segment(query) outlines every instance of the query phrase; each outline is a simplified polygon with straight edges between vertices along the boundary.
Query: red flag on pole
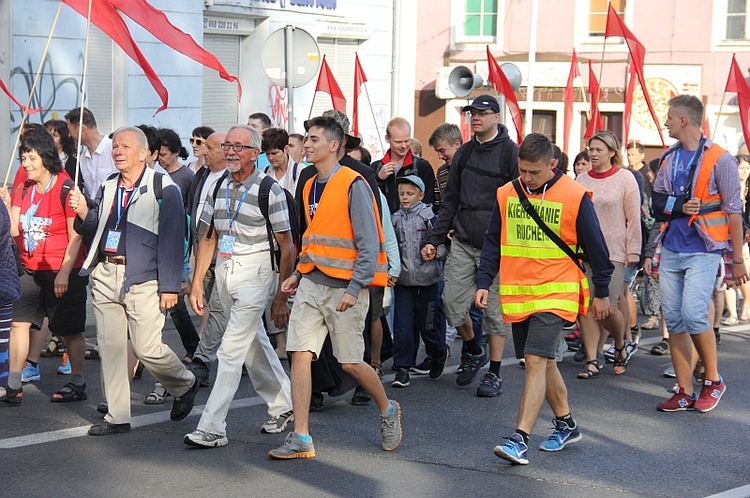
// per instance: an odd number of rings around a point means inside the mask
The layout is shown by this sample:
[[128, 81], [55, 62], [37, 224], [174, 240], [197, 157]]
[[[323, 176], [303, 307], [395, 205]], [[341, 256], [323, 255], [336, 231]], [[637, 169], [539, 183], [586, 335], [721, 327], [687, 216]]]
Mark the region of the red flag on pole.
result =
[[596, 130], [604, 129], [600, 113], [598, 109], [598, 103], [601, 96], [601, 91], [590, 60], [588, 61], [589, 70], [589, 83], [588, 92], [590, 95], [590, 114], [588, 126], [584, 135], [584, 139], [587, 140], [591, 138]]
[[750, 130], [748, 126], [748, 112], [750, 109], [750, 89], [739, 67], [734, 54], [733, 55], [732, 61], [726, 86], [724, 92], [732, 92], [736, 93], [739, 107], [739, 112], [745, 144], [750, 144]]
[[192, 37], [172, 24], [164, 13], [152, 6], [144, 0], [109, 0], [110, 3], [158, 39], [176, 51], [209, 68], [216, 70], [221, 78], [231, 82], [238, 82], [238, 100], [242, 98], [242, 88], [238, 78], [228, 73], [219, 60], [212, 54], [199, 45]]
[[10, 92], [3, 81], [0, 78], [0, 89], [17, 105], [24, 111], [29, 115], [35, 114], [43, 109], [41, 106], [35, 109], [28, 108], [19, 102]]
[[492, 55], [489, 49], [489, 44], [486, 48], [489, 72], [488, 77], [488, 82], [493, 85], [496, 91], [504, 95], [506, 104], [511, 112], [511, 117], [517, 132], [517, 142], [520, 146], [522, 142], [522, 119], [521, 112], [513, 88], [494, 57]]
[[[127, 26], [124, 21], [112, 5], [106, 0], [92, 0], [91, 22], [99, 28], [121, 47], [143, 70], [145, 75], [160, 98], [162, 105], [155, 114], [160, 112], [168, 107], [168, 92], [134, 41]], [[88, 17], [88, 0], [61, 0], [83, 16]]]
[[629, 141], [630, 123], [632, 112], [633, 95], [635, 87], [636, 76], [633, 64], [630, 64], [628, 74], [628, 82], [625, 97], [625, 107], [623, 119], [624, 121], [624, 144], [626, 147]]
[[365, 73], [364, 73], [358, 58], [358, 54], [355, 53], [354, 80], [354, 93], [352, 121], [352, 130], [353, 136], [358, 137], [359, 135], [358, 121], [359, 117], [358, 113], [359, 111], [358, 100], [361, 91], [361, 87], [367, 80]]
[[564, 116], [564, 134], [563, 139], [564, 145], [563, 150], [567, 155], [569, 144], [569, 137], [572, 121], [574, 100], [575, 96], [574, 79], [580, 76], [577, 55], [574, 49], [573, 52], [569, 74], [564, 94], [565, 113]]
[[645, 48], [625, 25], [621, 18], [610, 3], [608, 9], [605, 33], [605, 38], [613, 36], [618, 36], [624, 38], [627, 44], [632, 59], [632, 63], [643, 93], [648, 108], [653, 119], [664, 147], [666, 147], [663, 135], [660, 121], [656, 115], [645, 82], [644, 72], [645, 52]]
[[327, 63], [324, 54], [321, 66], [318, 80], [315, 91], [321, 91], [330, 94], [334, 109], [346, 114], [346, 100]]

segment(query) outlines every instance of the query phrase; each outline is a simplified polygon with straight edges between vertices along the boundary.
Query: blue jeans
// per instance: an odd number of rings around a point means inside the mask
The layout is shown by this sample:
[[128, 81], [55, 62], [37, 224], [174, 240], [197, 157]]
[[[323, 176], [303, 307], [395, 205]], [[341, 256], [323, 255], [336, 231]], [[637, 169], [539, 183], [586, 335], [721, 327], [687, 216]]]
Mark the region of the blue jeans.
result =
[[661, 255], [661, 261], [659, 271], [659, 281], [662, 308], [666, 322], [668, 333], [673, 334], [687, 332], [691, 334], [700, 334], [711, 328], [708, 316], [708, 307], [713, 294], [718, 269], [721, 262], [721, 255], [717, 253], [679, 253], [663, 248]]
[[447, 355], [445, 340], [445, 332], [439, 332], [436, 326], [436, 314], [438, 287], [438, 283], [427, 286], [407, 286], [397, 285], [393, 288], [395, 293], [394, 338], [393, 367], [399, 369], [408, 369], [414, 366], [419, 346], [420, 336], [424, 343], [428, 357], [435, 359], [443, 358]]

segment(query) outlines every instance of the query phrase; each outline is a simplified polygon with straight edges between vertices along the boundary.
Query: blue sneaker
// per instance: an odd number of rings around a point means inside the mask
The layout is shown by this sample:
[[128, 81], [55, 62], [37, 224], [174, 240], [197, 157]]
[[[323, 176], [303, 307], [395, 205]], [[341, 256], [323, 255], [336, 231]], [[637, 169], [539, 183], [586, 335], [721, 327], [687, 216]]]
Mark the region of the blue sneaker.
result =
[[63, 353], [61, 365], [57, 368], [57, 373], [61, 375], [70, 375], [72, 371], [69, 359], [68, 352]]
[[23, 383], [33, 382], [42, 380], [41, 379], [40, 371], [38, 365], [34, 368], [30, 363], [26, 362], [23, 369], [21, 379]]
[[527, 465], [529, 462], [526, 457], [528, 448], [522, 436], [516, 433], [514, 433], [511, 437], [507, 438], [507, 442], [503, 445], [499, 445], [494, 448], [494, 454], [499, 457], [514, 463], [523, 465]]
[[571, 429], [565, 421], [554, 419], [555, 429], [548, 439], [542, 442], [539, 448], [540, 450], [552, 452], [562, 450], [567, 444], [576, 442], [581, 440], [582, 437], [577, 423]]

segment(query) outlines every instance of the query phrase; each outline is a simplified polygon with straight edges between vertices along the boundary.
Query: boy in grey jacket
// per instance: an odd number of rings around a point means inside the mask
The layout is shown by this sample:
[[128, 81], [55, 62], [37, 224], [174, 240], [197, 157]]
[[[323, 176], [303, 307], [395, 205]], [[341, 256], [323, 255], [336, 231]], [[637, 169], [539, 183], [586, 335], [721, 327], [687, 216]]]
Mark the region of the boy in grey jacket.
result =
[[443, 264], [448, 252], [444, 243], [438, 246], [436, 259], [429, 261], [423, 260], [421, 254], [422, 240], [431, 228], [435, 216], [430, 204], [423, 204], [425, 185], [420, 177], [412, 175], [397, 178], [400, 208], [391, 216], [398, 242], [401, 259], [401, 272], [397, 283], [394, 288], [394, 332], [393, 365], [397, 372], [392, 387], [406, 387], [410, 383], [409, 370], [415, 363], [421, 337], [425, 344], [427, 355], [432, 359], [429, 375], [431, 379], [438, 379], [442, 374], [447, 356], [445, 336], [436, 326], [436, 310], [438, 295], [438, 284], [443, 277]]

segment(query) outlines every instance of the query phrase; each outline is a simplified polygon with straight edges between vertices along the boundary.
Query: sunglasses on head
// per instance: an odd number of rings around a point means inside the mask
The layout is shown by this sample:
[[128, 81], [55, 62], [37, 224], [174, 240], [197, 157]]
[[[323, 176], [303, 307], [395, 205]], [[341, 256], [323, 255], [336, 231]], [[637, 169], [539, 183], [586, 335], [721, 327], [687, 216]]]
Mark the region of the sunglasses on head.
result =
[[200, 146], [204, 144], [206, 140], [207, 139], [205, 139], [198, 137], [193, 137], [189, 139], [189, 142], [191, 145], [195, 145]]

